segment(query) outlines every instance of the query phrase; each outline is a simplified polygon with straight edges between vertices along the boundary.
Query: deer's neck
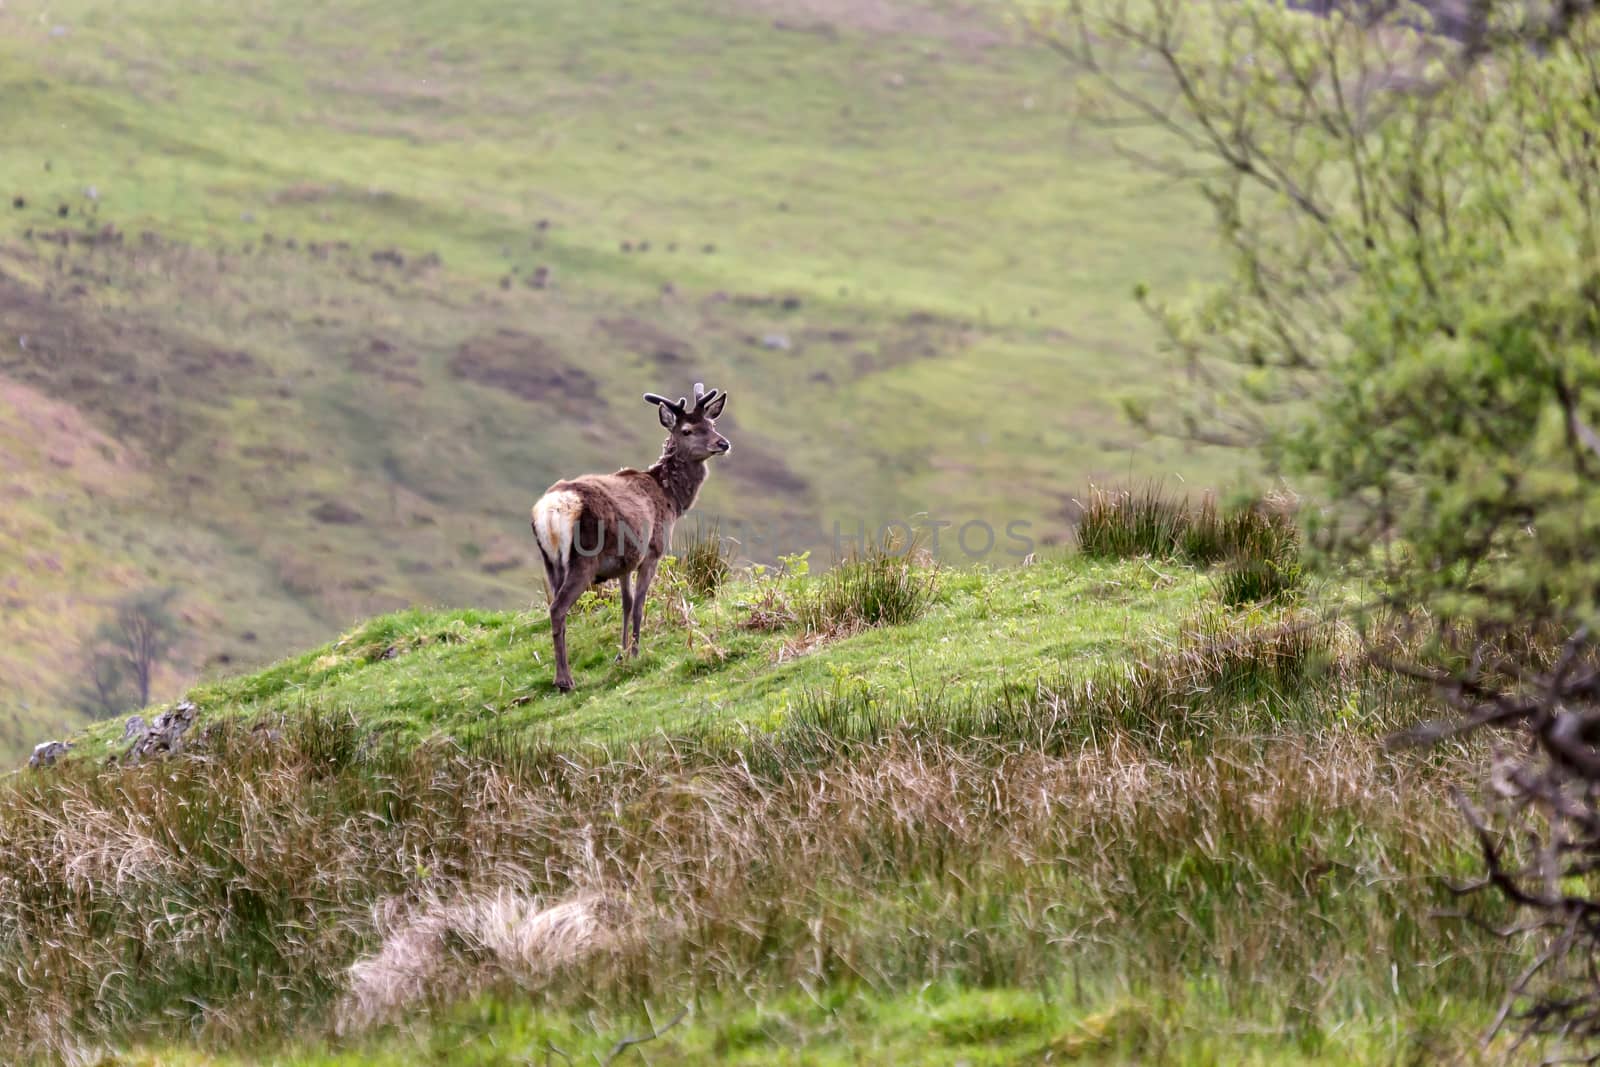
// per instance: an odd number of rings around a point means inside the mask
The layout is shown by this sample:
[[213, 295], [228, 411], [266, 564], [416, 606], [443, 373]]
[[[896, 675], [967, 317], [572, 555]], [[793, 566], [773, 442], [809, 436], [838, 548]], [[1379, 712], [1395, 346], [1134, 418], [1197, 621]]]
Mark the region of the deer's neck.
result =
[[691, 509], [707, 476], [707, 469], [704, 460], [693, 460], [681, 455], [674, 440], [669, 438], [664, 445], [661, 457], [647, 471], [662, 487], [677, 516], [681, 516]]

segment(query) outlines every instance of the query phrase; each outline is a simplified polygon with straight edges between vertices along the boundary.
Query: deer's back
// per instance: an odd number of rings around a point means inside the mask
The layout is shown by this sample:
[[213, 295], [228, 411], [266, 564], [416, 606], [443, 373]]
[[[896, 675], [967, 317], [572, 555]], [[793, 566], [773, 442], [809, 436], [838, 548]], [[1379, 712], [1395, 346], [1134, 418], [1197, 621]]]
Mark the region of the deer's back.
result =
[[646, 554], [663, 555], [670, 532], [671, 508], [658, 482], [646, 473], [628, 467], [613, 474], [598, 474], [560, 481], [551, 486], [548, 492], [566, 491], [577, 493], [583, 504], [575, 532], [574, 551], [594, 556], [598, 547], [599, 571], [595, 580], [609, 580], [634, 569]]

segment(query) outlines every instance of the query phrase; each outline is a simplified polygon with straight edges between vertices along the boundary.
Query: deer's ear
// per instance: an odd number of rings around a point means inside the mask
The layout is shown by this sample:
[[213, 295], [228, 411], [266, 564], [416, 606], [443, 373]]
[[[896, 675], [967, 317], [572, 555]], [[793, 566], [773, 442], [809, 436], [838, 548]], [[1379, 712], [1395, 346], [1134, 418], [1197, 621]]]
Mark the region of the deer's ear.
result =
[[714, 419], [720, 416], [727, 399], [727, 394], [724, 392], [711, 402], [704, 410], [704, 414], [706, 418]]
[[678, 420], [677, 416], [666, 403], [658, 404], [658, 413], [661, 424], [664, 428], [670, 430], [676, 427]]

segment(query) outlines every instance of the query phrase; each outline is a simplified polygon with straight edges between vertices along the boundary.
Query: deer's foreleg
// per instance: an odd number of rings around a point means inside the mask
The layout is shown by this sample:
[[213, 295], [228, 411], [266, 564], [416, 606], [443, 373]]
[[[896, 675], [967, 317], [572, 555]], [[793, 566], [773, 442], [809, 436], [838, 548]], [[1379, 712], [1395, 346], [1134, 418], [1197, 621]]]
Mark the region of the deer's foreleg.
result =
[[633, 573], [629, 572], [622, 575], [618, 578], [621, 594], [622, 624], [621, 645], [617, 660], [621, 661], [629, 654], [629, 629], [634, 607]]
[[648, 591], [659, 565], [659, 556], [648, 556], [640, 565], [637, 571], [637, 580], [633, 591], [632, 616], [632, 634], [631, 655], [638, 656], [640, 647], [640, 635]]

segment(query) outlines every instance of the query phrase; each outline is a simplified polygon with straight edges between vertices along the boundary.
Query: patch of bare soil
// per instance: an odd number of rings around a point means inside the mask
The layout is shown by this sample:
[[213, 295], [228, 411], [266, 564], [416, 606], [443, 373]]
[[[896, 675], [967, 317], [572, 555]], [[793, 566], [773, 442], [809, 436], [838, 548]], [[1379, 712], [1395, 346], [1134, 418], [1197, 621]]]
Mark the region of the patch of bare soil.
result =
[[119, 440], [133, 442], [151, 454], [169, 453], [192, 427], [176, 413], [179, 401], [194, 401], [205, 407], [217, 404], [218, 397], [236, 391], [239, 377], [261, 375], [262, 369], [247, 351], [220, 348], [181, 331], [158, 328], [133, 316], [108, 311], [52, 286], [34, 286], [0, 272], [0, 319], [6, 334], [0, 346], [0, 374], [73, 405]]
[[319, 202], [337, 196], [340, 191], [338, 187], [307, 182], [300, 182], [278, 190], [268, 196], [271, 202], [277, 204], [307, 204]]
[[729, 0], [730, 5], [746, 11], [756, 11], [770, 16], [778, 28], [814, 32], [844, 30], [874, 34], [930, 38], [969, 48], [987, 48], [1006, 43], [1007, 37], [990, 10], [971, 4], [953, 4], [938, 6], [912, 0]]
[[486, 574], [497, 575], [522, 567], [528, 562], [523, 546], [519, 543], [503, 535], [495, 535], [485, 546], [477, 562], [480, 569]]
[[501, 390], [528, 401], [555, 400], [595, 401], [599, 396], [598, 381], [587, 372], [566, 362], [553, 344], [539, 337], [517, 331], [502, 329], [491, 334], [479, 335], [463, 343], [450, 361], [449, 369], [456, 377]]
[[361, 512], [341, 501], [328, 499], [321, 502], [312, 508], [308, 513], [317, 521], [325, 524], [342, 525], [349, 525], [361, 523], [364, 517]]
[[658, 368], [669, 370], [687, 365], [691, 361], [694, 351], [690, 343], [643, 319], [628, 316], [598, 319], [596, 324], [608, 341], [636, 354], [652, 359]]
[[790, 497], [802, 494], [809, 490], [809, 482], [791, 466], [778, 451], [772, 450], [746, 438], [738, 440], [733, 454], [725, 461], [727, 474], [735, 481], [754, 488]]
[[423, 384], [420, 378], [411, 371], [418, 366], [419, 359], [414, 354], [398, 351], [393, 343], [378, 337], [368, 338], [366, 346], [351, 352], [349, 358], [351, 369], [360, 374], [376, 377], [391, 383], [398, 383], [420, 388]]
[[[139, 463], [133, 452], [107, 436], [76, 408], [46, 395], [42, 391], [0, 376], [0, 486], [8, 486], [8, 477], [22, 474], [30, 465], [28, 454], [69, 475], [72, 483], [94, 492], [120, 494], [128, 490]], [[23, 486], [15, 485], [10, 487], [20, 493]]]

